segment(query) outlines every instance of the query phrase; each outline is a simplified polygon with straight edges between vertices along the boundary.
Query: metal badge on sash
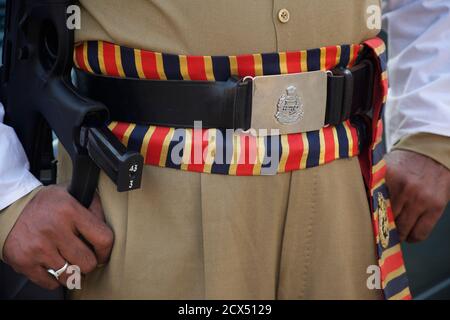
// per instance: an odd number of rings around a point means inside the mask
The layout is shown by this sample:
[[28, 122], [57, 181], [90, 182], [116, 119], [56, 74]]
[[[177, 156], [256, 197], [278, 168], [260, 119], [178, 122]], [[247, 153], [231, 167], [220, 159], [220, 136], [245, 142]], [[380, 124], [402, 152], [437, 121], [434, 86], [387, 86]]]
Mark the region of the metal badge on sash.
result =
[[389, 224], [387, 210], [386, 200], [383, 195], [382, 193], [378, 193], [378, 220], [379, 234], [380, 242], [383, 248], [387, 248], [389, 245], [389, 239], [390, 237], [389, 232], [390, 232], [389, 228]]

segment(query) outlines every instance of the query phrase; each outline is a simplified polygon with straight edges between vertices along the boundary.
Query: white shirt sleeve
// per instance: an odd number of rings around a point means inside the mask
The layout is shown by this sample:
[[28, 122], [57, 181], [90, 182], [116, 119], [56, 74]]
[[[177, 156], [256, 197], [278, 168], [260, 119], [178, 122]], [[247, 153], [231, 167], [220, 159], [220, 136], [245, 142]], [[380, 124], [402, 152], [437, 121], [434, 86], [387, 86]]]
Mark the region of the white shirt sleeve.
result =
[[0, 102], [0, 211], [41, 185], [39, 181], [29, 172], [29, 163], [25, 153], [21, 144], [12, 128], [3, 124], [4, 112], [3, 106]]
[[385, 116], [387, 143], [389, 148], [403, 137], [416, 133], [429, 133], [450, 137], [450, 0], [387, 0], [384, 17], [389, 40], [389, 57], [390, 95], [387, 103]]

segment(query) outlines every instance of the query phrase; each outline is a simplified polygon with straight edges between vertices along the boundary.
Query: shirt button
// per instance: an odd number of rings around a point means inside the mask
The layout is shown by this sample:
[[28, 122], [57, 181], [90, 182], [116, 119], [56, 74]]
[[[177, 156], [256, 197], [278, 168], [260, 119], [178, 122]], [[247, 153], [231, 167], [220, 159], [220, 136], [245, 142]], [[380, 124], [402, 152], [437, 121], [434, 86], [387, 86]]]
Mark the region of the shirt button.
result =
[[278, 18], [281, 23], [287, 23], [289, 21], [290, 17], [290, 12], [286, 9], [280, 9], [278, 13]]

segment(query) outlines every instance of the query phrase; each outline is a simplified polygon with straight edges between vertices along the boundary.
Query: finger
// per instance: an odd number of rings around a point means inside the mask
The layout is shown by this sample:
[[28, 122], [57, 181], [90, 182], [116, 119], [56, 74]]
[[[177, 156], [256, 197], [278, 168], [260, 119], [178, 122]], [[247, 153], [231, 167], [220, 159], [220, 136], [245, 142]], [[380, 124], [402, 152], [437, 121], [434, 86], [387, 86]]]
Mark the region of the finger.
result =
[[438, 205], [433, 210], [429, 210], [418, 219], [407, 239], [410, 242], [417, 242], [426, 240], [430, 235], [435, 226], [441, 217], [443, 213], [444, 208]]
[[435, 223], [431, 222], [431, 220], [428, 216], [427, 214], [423, 214], [417, 221], [407, 238], [408, 243], [409, 242], [414, 243], [426, 240], [430, 234], [435, 224]]
[[62, 243], [58, 244], [58, 248], [62, 256], [70, 262], [70, 264], [78, 266], [83, 274], [87, 274], [91, 272], [96, 268], [98, 263], [95, 255], [92, 251], [82, 240], [77, 237], [72, 236], [69, 241], [65, 241]]
[[46, 289], [50, 290], [54, 290], [61, 286], [60, 285], [60, 284], [54, 277], [50, 275], [44, 267], [40, 266], [35, 266], [35, 267], [27, 276], [31, 281], [40, 287]]
[[[28, 258], [32, 258], [32, 262], [23, 272], [26, 276], [30, 278], [34, 282], [46, 288], [52, 284], [48, 280], [48, 276], [52, 277], [57, 281], [51, 274], [47, 272], [47, 276], [43, 277], [42, 273], [38, 271], [43, 268], [47, 271], [48, 269], [52, 269], [56, 271], [64, 266], [66, 262], [62, 256], [61, 256], [53, 243], [49, 241], [45, 240], [35, 240], [32, 248], [31, 254], [28, 254]], [[25, 263], [19, 263], [19, 265], [28, 265]], [[23, 258], [18, 258], [21, 260], [15, 260], [18, 261], [23, 260]], [[66, 283], [62, 282], [60, 283], [64, 285]]]
[[97, 218], [89, 211], [76, 202], [76, 209], [80, 214], [75, 214], [75, 227], [89, 244], [91, 244], [94, 249], [98, 264], [103, 264], [107, 262], [109, 258], [114, 240], [113, 232], [105, 223]]
[[89, 212], [90, 210], [99, 220], [104, 221], [105, 221], [104, 213], [103, 210], [100, 199], [98, 195], [99, 194], [95, 194], [94, 198], [89, 208]]
[[394, 213], [394, 218], [397, 218], [404, 209], [405, 206], [407, 202], [407, 198], [403, 193], [394, 191], [393, 193], [389, 187], [389, 189], [390, 199], [392, 212]]
[[59, 277], [57, 278], [52, 275], [47, 271], [50, 269], [56, 271], [64, 267], [67, 263], [70, 265], [69, 261], [68, 261], [61, 256], [57, 250], [54, 251], [56, 252], [52, 252], [48, 257], [48, 262], [44, 263], [42, 266], [47, 272], [50, 276], [57, 280], [61, 285], [66, 286], [67, 282], [67, 279], [69, 275], [65, 272], [61, 273]]
[[386, 183], [389, 191], [391, 203], [391, 208], [394, 214], [395, 218], [399, 216], [402, 211], [404, 206], [406, 203], [407, 199], [408, 199], [406, 195], [403, 191], [403, 184], [399, 181], [396, 180], [392, 174], [387, 174], [386, 177]]
[[405, 204], [405, 205], [399, 215], [396, 219], [396, 224], [400, 240], [401, 241], [405, 241], [416, 223], [420, 215], [424, 213], [419, 211], [409, 202]]

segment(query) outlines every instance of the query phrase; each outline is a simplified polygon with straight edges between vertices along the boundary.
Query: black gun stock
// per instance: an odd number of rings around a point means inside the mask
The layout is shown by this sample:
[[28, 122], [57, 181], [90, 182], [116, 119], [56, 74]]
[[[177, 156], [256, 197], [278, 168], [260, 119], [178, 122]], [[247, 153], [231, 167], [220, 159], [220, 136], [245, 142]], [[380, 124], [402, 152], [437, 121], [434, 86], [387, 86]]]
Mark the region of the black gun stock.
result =
[[105, 125], [108, 121], [108, 109], [102, 104], [82, 96], [78, 94], [70, 79], [73, 66], [74, 30], [70, 30], [67, 25], [69, 6], [76, 4], [74, 0], [7, 0], [5, 31], [0, 93], [6, 110], [6, 122], [14, 128], [23, 145], [30, 162], [31, 172], [39, 178], [42, 169], [49, 166], [48, 160], [51, 147], [52, 129], [69, 154], [73, 165], [72, 178], [69, 191], [79, 202], [88, 207], [92, 200], [97, 186], [100, 168], [104, 170], [117, 185], [119, 191], [126, 191], [139, 188], [142, 171], [143, 159], [140, 154], [128, 151], [114, 136], [106, 134]]

